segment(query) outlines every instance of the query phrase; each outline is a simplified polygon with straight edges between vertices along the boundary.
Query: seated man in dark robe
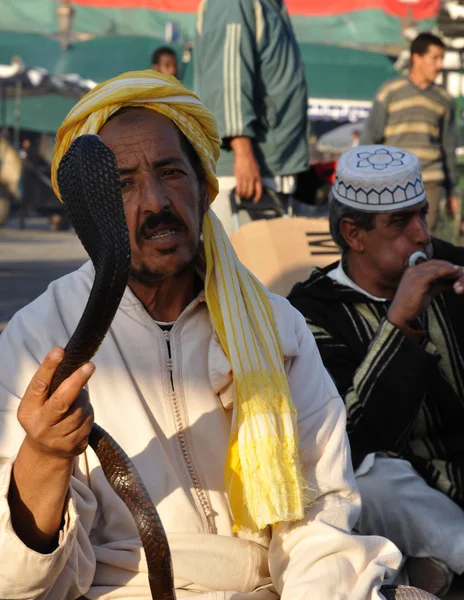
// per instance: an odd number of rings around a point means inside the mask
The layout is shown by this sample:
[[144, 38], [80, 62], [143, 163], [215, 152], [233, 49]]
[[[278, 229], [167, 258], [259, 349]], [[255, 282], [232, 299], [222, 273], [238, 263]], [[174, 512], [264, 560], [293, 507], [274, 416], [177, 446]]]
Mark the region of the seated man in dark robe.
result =
[[449, 587], [454, 575], [464, 572], [464, 357], [464, 289], [463, 250], [430, 237], [426, 223], [427, 203], [418, 160], [411, 152], [384, 146], [359, 146], [344, 153], [339, 162], [331, 199], [329, 216], [331, 233], [342, 254], [341, 261], [324, 269], [312, 269], [307, 281], [296, 285], [288, 298], [302, 313], [316, 340], [324, 362], [345, 402], [347, 413], [347, 426], [363, 507], [356, 529], [364, 534], [379, 534], [390, 538], [408, 558], [404, 571], [412, 583], [441, 597]]

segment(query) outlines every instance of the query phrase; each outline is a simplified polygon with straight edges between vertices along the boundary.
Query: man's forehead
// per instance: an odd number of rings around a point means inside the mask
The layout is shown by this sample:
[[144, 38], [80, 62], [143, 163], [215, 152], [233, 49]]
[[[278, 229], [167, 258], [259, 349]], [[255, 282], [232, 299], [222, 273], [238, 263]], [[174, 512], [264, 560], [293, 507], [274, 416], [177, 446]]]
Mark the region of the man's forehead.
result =
[[431, 44], [428, 48], [426, 54], [444, 54], [445, 50], [443, 47], [433, 44]]
[[154, 131], [177, 130], [177, 127], [174, 122], [164, 115], [148, 108], [144, 107], [137, 107], [129, 106], [121, 109], [111, 116], [101, 129], [99, 135], [105, 134], [108, 130], [116, 133], [131, 127], [149, 128]]
[[143, 108], [129, 108], [123, 110], [120, 114], [116, 113], [102, 128], [99, 133], [102, 140], [107, 145], [116, 153], [126, 153], [132, 151], [151, 151], [157, 154], [165, 151], [169, 148], [171, 152], [176, 150], [181, 152], [181, 147], [179, 131], [176, 125], [168, 118], [154, 111]]
[[428, 208], [428, 203], [426, 200], [410, 207], [408, 207], [400, 210], [381, 213], [378, 213], [378, 216], [385, 220], [390, 220], [390, 219], [409, 215], [417, 213], [422, 211]]

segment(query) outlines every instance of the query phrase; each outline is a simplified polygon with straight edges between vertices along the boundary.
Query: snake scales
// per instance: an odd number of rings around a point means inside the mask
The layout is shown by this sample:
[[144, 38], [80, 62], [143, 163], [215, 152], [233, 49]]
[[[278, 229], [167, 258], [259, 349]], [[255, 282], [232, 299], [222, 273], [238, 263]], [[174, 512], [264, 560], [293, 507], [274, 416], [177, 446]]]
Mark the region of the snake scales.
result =
[[[53, 377], [50, 396], [65, 379], [94, 356], [110, 327], [127, 284], [130, 264], [130, 246], [121, 193], [119, 173], [115, 156], [96, 135], [83, 135], [74, 141], [59, 165], [58, 180], [60, 192], [73, 226], [95, 267], [95, 279], [86, 307], [74, 333], [66, 346], [64, 358]], [[112, 488], [124, 502], [134, 518], [145, 551], [148, 568], [150, 589], [153, 600], [175, 600], [170, 550], [161, 520], [137, 471], [129, 458], [108, 433], [94, 423], [89, 439], [89, 444], [96, 454], [106, 477]]]

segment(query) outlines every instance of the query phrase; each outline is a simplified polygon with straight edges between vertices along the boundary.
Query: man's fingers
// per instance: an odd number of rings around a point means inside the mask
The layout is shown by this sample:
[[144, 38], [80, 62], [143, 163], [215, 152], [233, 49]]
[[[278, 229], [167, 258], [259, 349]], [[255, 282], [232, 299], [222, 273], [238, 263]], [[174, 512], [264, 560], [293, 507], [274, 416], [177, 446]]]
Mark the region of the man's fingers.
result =
[[426, 282], [432, 282], [436, 279], [444, 277], [448, 277], [451, 279], [459, 279], [461, 272], [460, 267], [444, 261], [435, 260], [431, 260], [412, 268], [411, 271], [416, 278], [425, 279]]
[[464, 268], [442, 261], [435, 260], [421, 264], [415, 274], [426, 284], [428, 291], [433, 297], [453, 289], [458, 295], [464, 292]]
[[244, 182], [244, 198], [248, 199], [252, 198], [254, 191], [253, 179], [247, 178]]
[[69, 445], [69, 452], [77, 456], [85, 451], [88, 445], [88, 440], [94, 421], [93, 411], [90, 405], [90, 409], [86, 416], [86, 418], [83, 422], [79, 429], [73, 432], [67, 437], [67, 441]]
[[60, 435], [67, 436], [81, 429], [85, 423], [89, 421], [89, 419], [93, 421], [93, 409], [89, 401], [89, 398], [86, 390], [82, 390], [81, 392], [70, 408], [56, 427], [59, 427]]
[[46, 408], [49, 413], [51, 421], [57, 422], [61, 420], [70, 409], [73, 404], [78, 397], [82, 389], [88, 381], [95, 370], [95, 366], [91, 363], [86, 363], [75, 372], [61, 384], [46, 404]]
[[59, 347], [54, 347], [47, 355], [39, 367], [32, 379], [25, 393], [23, 400], [26, 404], [34, 403], [39, 406], [44, 404], [48, 397], [49, 388], [54, 374], [57, 368], [64, 356], [64, 350]]
[[452, 196], [448, 198], [447, 208], [449, 216], [454, 219], [458, 211], [458, 207], [459, 203], [458, 199], [456, 196]]
[[87, 410], [83, 413], [81, 418], [77, 421], [72, 418], [56, 425], [56, 430], [49, 443], [49, 448], [53, 451], [60, 455], [72, 455], [76, 456], [82, 453], [88, 447], [88, 437], [91, 431], [94, 421], [94, 416], [92, 406], [88, 405]]
[[239, 198], [248, 198], [247, 193], [247, 182], [245, 179], [241, 178], [237, 180], [236, 185], [236, 192]]
[[460, 295], [464, 293], [464, 270], [461, 266], [460, 269], [460, 275], [458, 280], [454, 282], [453, 288], [456, 293]]
[[242, 178], [237, 186], [238, 195], [244, 199], [250, 199], [253, 195], [254, 191], [254, 187], [253, 180], [248, 178]]
[[263, 192], [263, 186], [262, 181], [260, 178], [255, 181], [255, 194], [253, 200], [254, 203], [258, 203], [261, 199]]

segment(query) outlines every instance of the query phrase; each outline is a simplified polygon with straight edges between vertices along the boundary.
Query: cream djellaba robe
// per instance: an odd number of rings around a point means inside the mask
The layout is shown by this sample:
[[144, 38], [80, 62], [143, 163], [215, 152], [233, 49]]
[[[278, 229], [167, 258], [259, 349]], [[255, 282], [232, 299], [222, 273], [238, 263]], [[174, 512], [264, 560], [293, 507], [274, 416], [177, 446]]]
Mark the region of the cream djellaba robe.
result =
[[[183, 312], [169, 333], [161, 329], [149, 316], [128, 287], [110, 331], [94, 359], [96, 371], [87, 385], [97, 422], [110, 432], [133, 460], [159, 512], [169, 539], [173, 560], [177, 596], [185, 600], [302, 600], [375, 600], [384, 598], [378, 590], [385, 578], [391, 576], [400, 563], [401, 555], [392, 543], [378, 536], [361, 537], [350, 534], [360, 512], [360, 501], [352, 469], [346, 435], [344, 406], [332, 381], [323, 366], [315, 342], [302, 316], [282, 297], [268, 293], [285, 357], [285, 366], [298, 416], [300, 458], [314, 501], [301, 522], [280, 524], [256, 534], [234, 534], [224, 480], [224, 469], [234, 398], [231, 367], [213, 331], [202, 292]], [[43, 555], [26, 548], [12, 528], [7, 497], [12, 463], [24, 436], [16, 416], [19, 400], [46, 353], [56, 345], [65, 346], [81, 315], [95, 275], [90, 262], [80, 269], [52, 283], [44, 294], [16, 315], [0, 337], [0, 574], [0, 598], [12, 600], [73, 600], [83, 595], [90, 599], [150, 600], [146, 561], [135, 525], [127, 508], [109, 486], [91, 448], [76, 460], [59, 546], [52, 554]]]

